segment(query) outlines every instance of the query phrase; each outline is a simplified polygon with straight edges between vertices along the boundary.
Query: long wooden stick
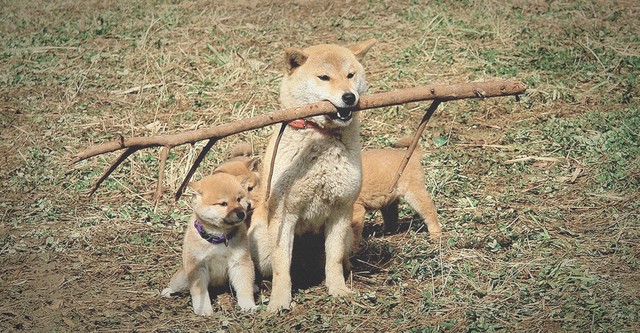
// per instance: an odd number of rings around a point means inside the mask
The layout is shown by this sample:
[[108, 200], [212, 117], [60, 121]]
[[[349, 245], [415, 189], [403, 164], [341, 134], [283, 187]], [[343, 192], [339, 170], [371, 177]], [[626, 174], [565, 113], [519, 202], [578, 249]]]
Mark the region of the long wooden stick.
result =
[[[181, 133], [144, 137], [134, 137], [116, 140], [90, 147], [72, 157], [70, 163], [73, 164], [91, 157], [131, 147], [139, 149], [163, 146], [173, 147], [213, 138], [219, 139], [235, 134], [264, 127], [270, 125], [302, 118], [338, 112], [336, 108], [329, 102], [321, 102], [302, 107], [286, 109], [244, 119], [225, 124]], [[481, 98], [507, 96], [522, 94], [526, 91], [525, 85], [518, 81], [491, 81], [484, 82], [444, 85], [433, 85], [361, 96], [360, 103], [351, 110], [356, 111], [436, 99], [444, 101], [474, 98]]]
[[[123, 138], [87, 148], [72, 157], [71, 164], [99, 155], [123, 149], [127, 149], [107, 170], [96, 183], [91, 190], [91, 194], [95, 192], [98, 187], [128, 156], [138, 150], [155, 147], [165, 147], [169, 149], [180, 145], [187, 144], [209, 139], [209, 143], [203, 149], [176, 194], [176, 199], [180, 197], [182, 191], [206, 154], [216, 141], [228, 136], [278, 123], [288, 122], [292, 120], [325, 114], [336, 113], [337, 109], [329, 102], [321, 102], [301, 107], [282, 110], [236, 121], [226, 124], [179, 133], [146, 137], [139, 137]], [[399, 90], [362, 96], [357, 106], [350, 111], [357, 111], [421, 101], [432, 100], [446, 101], [473, 98], [482, 98], [518, 95], [526, 91], [525, 85], [518, 81], [497, 81], [444, 85], [433, 85]], [[163, 153], [161, 159], [165, 160], [168, 155]]]

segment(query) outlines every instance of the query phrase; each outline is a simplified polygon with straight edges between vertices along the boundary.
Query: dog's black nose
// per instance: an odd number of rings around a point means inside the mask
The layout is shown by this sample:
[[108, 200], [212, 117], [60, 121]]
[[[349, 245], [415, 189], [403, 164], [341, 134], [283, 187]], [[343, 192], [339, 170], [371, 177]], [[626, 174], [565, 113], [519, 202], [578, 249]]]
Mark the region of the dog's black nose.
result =
[[342, 95], [342, 98], [343, 102], [349, 106], [352, 106], [356, 101], [356, 96], [352, 93], [346, 93]]
[[240, 220], [244, 220], [244, 219], [246, 216], [245, 212], [243, 211], [238, 211], [236, 214], [236, 215]]

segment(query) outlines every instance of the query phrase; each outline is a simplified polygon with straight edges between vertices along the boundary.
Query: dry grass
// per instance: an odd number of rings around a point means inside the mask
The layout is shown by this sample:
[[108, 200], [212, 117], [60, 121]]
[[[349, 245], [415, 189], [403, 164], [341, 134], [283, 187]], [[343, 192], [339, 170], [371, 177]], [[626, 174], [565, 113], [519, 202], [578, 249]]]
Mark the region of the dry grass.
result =
[[[633, 1], [603, 2], [480, 1], [442, 2], [259, 2], [238, 1], [220, 4], [204, 2], [58, 1], [0, 1], [0, 185], [0, 229], [0, 331], [423, 331], [638, 331], [640, 306], [639, 245], [640, 121], [638, 76], [640, 65], [639, 6]], [[353, 257], [354, 270], [348, 281], [356, 292], [350, 299], [329, 299], [321, 283], [294, 292], [295, 309], [279, 316], [236, 312], [230, 292], [224, 290], [213, 302], [218, 311], [212, 320], [193, 316], [188, 296], [166, 300], [157, 296], [178, 264], [183, 225], [189, 214], [187, 204], [166, 199], [155, 208], [150, 201], [158, 169], [157, 150], [135, 154], [91, 199], [83, 195], [114, 156], [98, 157], [69, 168], [70, 155], [88, 146], [122, 135], [151, 135], [219, 124], [275, 110], [283, 47], [327, 42], [347, 44], [368, 38], [380, 40], [366, 61], [370, 91], [377, 92], [432, 83], [451, 83], [516, 77], [530, 85], [520, 103], [507, 99], [446, 103], [434, 116], [424, 137], [427, 184], [438, 206], [445, 234], [441, 242], [430, 241], [418, 218], [404, 206], [400, 231], [382, 236], [378, 215], [371, 215], [362, 251]], [[363, 146], [382, 147], [413, 130], [426, 105], [410, 105], [363, 112]], [[201, 167], [197, 178], [221, 161], [234, 141], [250, 141], [261, 152], [270, 131], [265, 128], [222, 141]], [[199, 147], [176, 148], [169, 159], [165, 188], [176, 189]], [[265, 302], [270, 292], [266, 283], [258, 299]]]

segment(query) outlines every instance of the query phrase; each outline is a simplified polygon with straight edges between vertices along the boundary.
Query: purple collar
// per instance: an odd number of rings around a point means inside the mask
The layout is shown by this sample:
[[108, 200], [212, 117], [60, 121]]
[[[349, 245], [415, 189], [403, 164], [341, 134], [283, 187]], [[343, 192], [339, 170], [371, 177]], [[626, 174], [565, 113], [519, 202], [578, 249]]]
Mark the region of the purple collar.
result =
[[226, 235], [225, 234], [219, 235], [212, 235], [206, 232], [203, 227], [201, 223], [196, 219], [194, 222], [194, 226], [198, 232], [201, 237], [210, 243], [215, 245], [224, 243], [227, 247], [229, 242], [235, 235], [236, 231], [235, 229], [230, 233]]

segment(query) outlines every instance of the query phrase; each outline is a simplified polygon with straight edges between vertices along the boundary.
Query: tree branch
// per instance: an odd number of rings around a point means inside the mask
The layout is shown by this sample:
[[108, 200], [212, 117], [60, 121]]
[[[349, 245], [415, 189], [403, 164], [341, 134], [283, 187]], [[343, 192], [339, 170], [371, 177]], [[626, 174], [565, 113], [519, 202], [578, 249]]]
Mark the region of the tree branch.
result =
[[[209, 142], [194, 164], [175, 197], [180, 196], [182, 190], [206, 153], [217, 140], [235, 134], [297, 119], [338, 112], [336, 108], [330, 103], [325, 101], [296, 108], [286, 109], [235, 121], [231, 123], [179, 133], [145, 137], [122, 138], [87, 148], [72, 157], [71, 164], [99, 155], [123, 149], [127, 149], [110, 167], [95, 184], [91, 191], [92, 194], [104, 180], [130, 155], [138, 150], [155, 147], [173, 147], [209, 139]], [[510, 80], [444, 85], [432, 85], [361, 96], [359, 103], [351, 111], [358, 111], [401, 104], [431, 100], [447, 101], [474, 98], [484, 98], [517, 95], [524, 93], [527, 88], [519, 81]]]
[[[302, 107], [286, 109], [236, 121], [231, 123], [180, 133], [145, 137], [135, 137], [116, 140], [91, 147], [75, 155], [71, 160], [71, 165], [91, 157], [127, 148], [141, 149], [162, 146], [172, 147], [214, 138], [218, 139], [235, 134], [264, 127], [270, 125], [296, 119], [338, 112], [336, 108], [329, 102], [321, 102]], [[352, 111], [356, 111], [436, 99], [444, 101], [473, 98], [482, 98], [506, 96], [522, 94], [526, 89], [523, 83], [516, 81], [491, 81], [485, 82], [445, 85], [435, 85], [398, 90], [393, 92], [380, 93], [362, 96], [358, 105]]]

